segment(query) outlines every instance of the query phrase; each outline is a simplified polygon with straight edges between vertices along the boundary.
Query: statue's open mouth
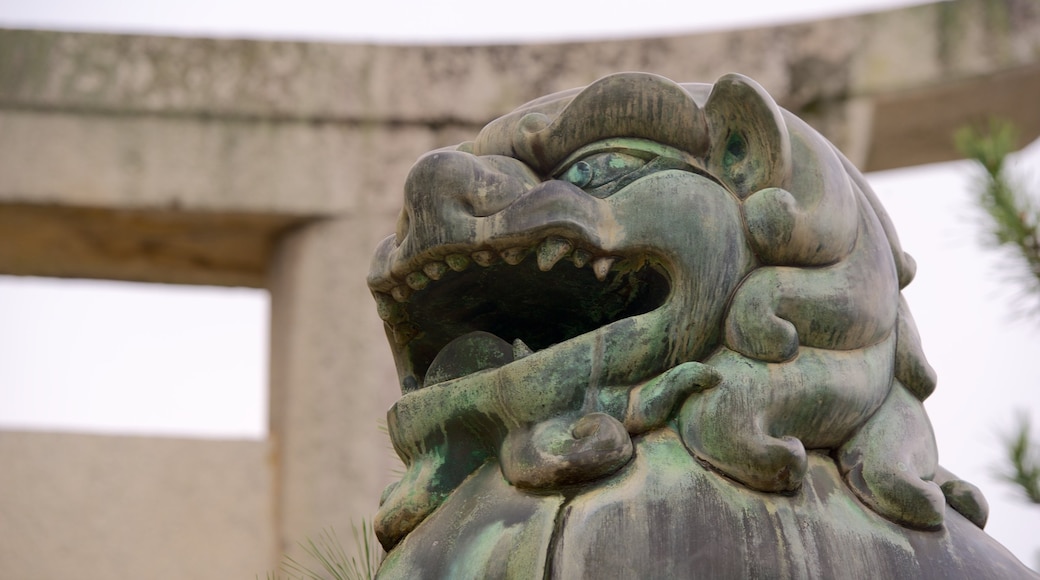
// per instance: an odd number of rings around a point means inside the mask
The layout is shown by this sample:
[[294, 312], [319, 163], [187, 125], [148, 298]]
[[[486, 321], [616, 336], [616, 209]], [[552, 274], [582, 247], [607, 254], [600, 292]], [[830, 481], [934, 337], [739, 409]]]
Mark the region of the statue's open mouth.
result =
[[[528, 246], [514, 246], [507, 249], [477, 248], [465, 253], [454, 247], [452, 253], [419, 264], [406, 282], [386, 292], [375, 291], [381, 317], [391, 325], [398, 348], [409, 359], [413, 377], [402, 377], [406, 391], [457, 377], [460, 371], [445, 369], [436, 359], [451, 341], [479, 332], [486, 342], [494, 341], [512, 346], [504, 359], [472, 362], [487, 369], [568, 340], [625, 318], [649, 312], [663, 305], [670, 291], [669, 279], [660, 264], [645, 255], [605, 256], [602, 251], [560, 235], [549, 235]], [[495, 350], [495, 344], [471, 344], [460, 348]], [[486, 352], [462, 354], [471, 357], [494, 357]]]

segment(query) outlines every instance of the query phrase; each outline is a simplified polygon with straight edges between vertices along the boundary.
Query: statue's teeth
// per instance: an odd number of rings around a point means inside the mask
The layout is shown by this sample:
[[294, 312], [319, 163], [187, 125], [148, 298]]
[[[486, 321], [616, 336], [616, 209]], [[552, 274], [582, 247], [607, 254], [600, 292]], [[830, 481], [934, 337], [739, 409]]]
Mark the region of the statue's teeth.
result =
[[391, 324], [395, 324], [404, 320], [406, 316], [404, 308], [393, 298], [389, 295], [381, 292], [374, 293], [377, 305], [377, 313], [381, 319]]
[[493, 264], [497, 261], [497, 257], [493, 252], [485, 250], [474, 252], [470, 255], [474, 262], [483, 267], [487, 267]]
[[547, 238], [539, 247], [537, 253], [537, 260], [538, 266], [541, 271], [548, 271], [561, 259], [573, 250], [571, 243], [566, 240], [558, 238]]
[[588, 263], [591, 258], [591, 254], [585, 250], [579, 249], [575, 249], [572, 255], [572, 260], [574, 264], [577, 268], [582, 268]]
[[406, 302], [411, 294], [411, 289], [407, 286], [403, 285], [399, 285], [391, 289], [391, 294], [397, 302]]
[[532, 349], [526, 345], [520, 338], [516, 338], [512, 344], [513, 350], [514, 360], [517, 360], [533, 354]]
[[461, 272], [467, 269], [471, 262], [470, 258], [461, 254], [454, 254], [446, 256], [445, 261], [448, 267], [457, 272]]
[[423, 272], [411, 272], [406, 277], [406, 282], [409, 287], [414, 290], [422, 290], [430, 283], [430, 279]]
[[448, 265], [443, 262], [431, 262], [424, 265], [422, 269], [426, 276], [433, 280], [439, 280], [448, 269]]
[[526, 256], [528, 251], [525, 248], [518, 247], [514, 248], [510, 248], [502, 251], [501, 254], [502, 259], [509, 265], [518, 265]]
[[608, 274], [615, 260], [614, 258], [606, 257], [602, 258], [599, 258], [593, 261], [592, 265], [596, 278], [600, 281], [605, 281]]

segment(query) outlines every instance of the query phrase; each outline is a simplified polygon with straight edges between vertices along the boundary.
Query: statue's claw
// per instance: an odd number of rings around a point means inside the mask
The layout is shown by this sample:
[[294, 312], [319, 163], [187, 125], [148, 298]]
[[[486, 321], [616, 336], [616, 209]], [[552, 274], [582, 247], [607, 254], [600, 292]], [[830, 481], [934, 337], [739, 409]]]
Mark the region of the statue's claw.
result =
[[945, 499], [940, 487], [934, 483], [908, 473], [894, 473], [891, 465], [881, 466], [871, 469], [870, 465], [858, 464], [845, 475], [846, 481], [855, 494], [873, 510], [903, 525], [924, 530], [938, 529], [943, 524]]
[[771, 492], [787, 492], [796, 490], [800, 487], [808, 467], [807, 454], [801, 441], [793, 436], [773, 437], [761, 431], [756, 425], [741, 425], [742, 431], [735, 430], [730, 416], [716, 416], [715, 420], [709, 417], [711, 413], [705, 405], [698, 405], [699, 398], [691, 398], [683, 409], [683, 415], [680, 421], [682, 438], [688, 448], [700, 459], [706, 462], [719, 471], [754, 489]]
[[870, 419], [842, 446], [837, 455], [839, 466], [849, 486], [860, 499], [878, 513], [901, 524], [918, 529], [936, 529], [943, 524], [946, 499], [938, 484], [933, 481], [937, 466], [937, 452], [933, 435], [922, 404], [896, 379], [887, 398]]
[[385, 550], [389, 551], [441, 504], [450, 492], [448, 488], [438, 489], [436, 483], [438, 475], [445, 470], [445, 458], [438, 454], [428, 454], [418, 459], [410, 465], [401, 481], [387, 487], [382, 494], [380, 505], [374, 520], [374, 527], [377, 538]]
[[[752, 468], [745, 471], [739, 463], [731, 462], [727, 469], [734, 471], [733, 475], [750, 487], [763, 491], [776, 492], [796, 491], [801, 485], [808, 467], [808, 461], [805, 449], [800, 440], [794, 437], [786, 436], [778, 438], [763, 436], [759, 439], [748, 439], [742, 453]], [[741, 453], [739, 448], [729, 452]]]
[[948, 471], [940, 466], [937, 470], [935, 482], [939, 484], [947, 502], [951, 507], [982, 530], [986, 524], [989, 513], [989, 505], [981, 491], [977, 486], [958, 478]]
[[636, 434], [644, 433], [661, 426], [675, 414], [677, 408], [689, 395], [715, 387], [722, 380], [720, 375], [713, 367], [697, 362], [688, 362], [672, 368], [649, 382], [631, 391], [624, 423], [629, 433]]
[[575, 420], [575, 416], [564, 416], [510, 431], [502, 444], [500, 458], [503, 475], [511, 483], [520, 488], [543, 489], [589, 481], [614, 473], [629, 461], [633, 455], [633, 445], [626, 429], [616, 418], [604, 413], [589, 413]]
[[752, 275], [734, 297], [730, 312], [726, 322], [726, 345], [733, 350], [757, 360], [772, 362], [788, 361], [796, 355], [799, 344], [799, 337], [795, 325], [776, 314], [775, 297], [772, 290], [778, 283], [769, 278], [770, 271], [763, 269]]

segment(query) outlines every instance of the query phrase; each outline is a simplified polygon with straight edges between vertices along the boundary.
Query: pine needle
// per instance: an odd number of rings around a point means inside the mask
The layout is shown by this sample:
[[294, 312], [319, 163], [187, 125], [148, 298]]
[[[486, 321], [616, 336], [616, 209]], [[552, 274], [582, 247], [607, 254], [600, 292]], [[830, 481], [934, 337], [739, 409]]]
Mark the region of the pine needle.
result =
[[998, 473], [998, 477], [1013, 484], [1021, 489], [1029, 501], [1035, 504], [1040, 504], [1040, 447], [1030, 439], [1030, 422], [1026, 413], [1020, 413], [1018, 420], [1018, 424], [1015, 429], [1005, 440], [1009, 470]]
[[[348, 556], [334, 529], [323, 530], [316, 541], [310, 538], [299, 544], [312, 562], [305, 563], [289, 556], [285, 557], [281, 567], [281, 572], [287, 575], [288, 580], [373, 580], [383, 557], [382, 547], [374, 539], [374, 529], [362, 519], [360, 529], [352, 523], [352, 532], [356, 556]], [[268, 573], [267, 580], [279, 580], [279, 576]]]
[[[1025, 284], [1029, 296], [1040, 297], [1040, 209], [1034, 200], [1021, 192], [1011, 181], [1005, 170], [1007, 156], [1016, 149], [1016, 132], [1008, 122], [992, 121], [986, 131], [966, 127], [958, 131], [955, 137], [957, 148], [967, 157], [977, 162], [983, 170], [984, 174], [976, 193], [978, 203], [990, 218], [988, 242], [995, 246], [1013, 249], [1014, 261], [1019, 265], [1021, 277]], [[1040, 313], [1040, 301], [1036, 301], [1036, 311]]]

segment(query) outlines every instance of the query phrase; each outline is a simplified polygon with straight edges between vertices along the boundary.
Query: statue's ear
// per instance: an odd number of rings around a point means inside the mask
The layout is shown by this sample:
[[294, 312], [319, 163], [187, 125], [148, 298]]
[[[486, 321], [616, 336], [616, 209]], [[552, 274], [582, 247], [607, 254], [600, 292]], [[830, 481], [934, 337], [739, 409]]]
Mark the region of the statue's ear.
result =
[[711, 145], [706, 164], [713, 175], [722, 180], [741, 198], [766, 187], [784, 187], [790, 174], [791, 157], [788, 133], [779, 108], [765, 90], [753, 80], [738, 74], [726, 74], [715, 83], [705, 106]]

